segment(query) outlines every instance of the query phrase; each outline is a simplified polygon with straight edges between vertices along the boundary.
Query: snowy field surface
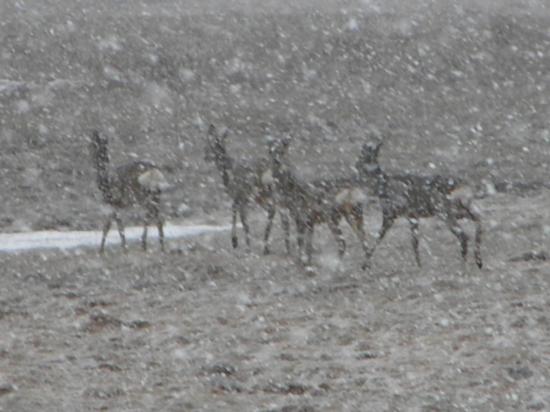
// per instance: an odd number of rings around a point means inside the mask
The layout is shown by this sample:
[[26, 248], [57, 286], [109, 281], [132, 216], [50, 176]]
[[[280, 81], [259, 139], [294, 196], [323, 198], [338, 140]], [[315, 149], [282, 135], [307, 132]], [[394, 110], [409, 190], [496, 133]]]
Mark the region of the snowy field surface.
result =
[[[0, 233], [0, 252], [18, 252], [28, 250], [57, 249], [72, 249], [80, 247], [96, 247], [100, 242], [102, 231], [51, 231], [28, 232], [16, 233]], [[214, 226], [208, 225], [186, 226], [169, 225], [164, 226], [164, 234], [166, 239], [184, 238], [196, 236], [207, 233], [223, 231], [229, 230], [230, 226]], [[126, 241], [131, 242], [141, 239], [143, 227], [129, 227], [125, 229]], [[121, 243], [117, 230], [111, 230], [106, 239], [106, 245]], [[158, 233], [155, 228], [150, 228], [148, 235], [148, 241], [153, 242], [158, 239]]]

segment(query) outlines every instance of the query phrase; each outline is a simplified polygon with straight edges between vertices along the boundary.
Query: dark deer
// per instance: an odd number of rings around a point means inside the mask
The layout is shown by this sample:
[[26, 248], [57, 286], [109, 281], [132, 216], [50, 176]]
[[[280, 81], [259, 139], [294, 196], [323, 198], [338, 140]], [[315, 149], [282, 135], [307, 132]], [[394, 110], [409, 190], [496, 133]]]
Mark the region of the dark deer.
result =
[[381, 168], [378, 161], [378, 156], [382, 143], [367, 143], [362, 146], [361, 153], [356, 164], [360, 177], [365, 183], [380, 199], [383, 221], [376, 243], [371, 254], [382, 240], [397, 218], [404, 217], [409, 221], [412, 237], [412, 244], [417, 264], [421, 266], [418, 247], [419, 218], [438, 217], [444, 221], [453, 235], [460, 241], [462, 258], [466, 260], [468, 248], [468, 237], [457, 221], [461, 219], [469, 219], [476, 224], [474, 257], [477, 267], [482, 268], [482, 260], [480, 251], [482, 230], [480, 215], [471, 204], [473, 197], [473, 191], [457, 179], [438, 175], [430, 176], [422, 176], [411, 174], [388, 175]]
[[127, 249], [123, 222], [118, 211], [137, 205], [141, 206], [145, 211], [145, 217], [142, 244], [143, 249], [147, 250], [147, 227], [150, 222], [155, 221], [158, 229], [160, 246], [164, 252], [164, 243], [163, 220], [160, 213], [161, 192], [169, 186], [164, 176], [157, 166], [150, 162], [139, 160], [128, 163], [111, 170], [108, 149], [108, 139], [99, 135], [99, 131], [93, 131], [90, 146], [91, 155], [97, 172], [97, 184], [102, 193], [104, 202], [113, 208], [104, 225], [99, 253], [103, 253], [106, 237], [110, 229], [112, 220], [116, 221], [123, 249]]
[[[264, 254], [269, 254], [269, 238], [277, 208], [273, 192], [271, 170], [269, 161], [265, 158], [260, 158], [253, 162], [248, 163], [235, 161], [229, 154], [226, 148], [226, 140], [229, 133], [227, 129], [220, 135], [214, 125], [210, 125], [208, 130], [205, 149], [205, 161], [214, 162], [221, 175], [227, 193], [232, 201], [232, 225], [231, 240], [233, 248], [238, 248], [238, 241], [236, 225], [238, 213], [245, 233], [246, 244], [250, 249], [250, 230], [247, 217], [250, 203], [254, 202], [261, 206], [268, 214], [268, 219], [264, 234]], [[290, 254], [289, 221], [285, 213], [279, 212], [284, 233], [286, 250]]]
[[[312, 242], [315, 225], [326, 223], [334, 236], [338, 244], [338, 253], [341, 258], [345, 254], [346, 245], [339, 224], [342, 218], [346, 220], [358, 238], [367, 257], [369, 252], [365, 237], [363, 225], [363, 209], [366, 199], [362, 185], [358, 180], [353, 178], [329, 179], [320, 179], [307, 183], [298, 178], [292, 170], [287, 157], [290, 141], [289, 137], [274, 141], [271, 145], [270, 150], [276, 194], [280, 206], [287, 209], [296, 223], [300, 257], [307, 265], [311, 264], [313, 246]], [[368, 264], [366, 259], [363, 268]]]

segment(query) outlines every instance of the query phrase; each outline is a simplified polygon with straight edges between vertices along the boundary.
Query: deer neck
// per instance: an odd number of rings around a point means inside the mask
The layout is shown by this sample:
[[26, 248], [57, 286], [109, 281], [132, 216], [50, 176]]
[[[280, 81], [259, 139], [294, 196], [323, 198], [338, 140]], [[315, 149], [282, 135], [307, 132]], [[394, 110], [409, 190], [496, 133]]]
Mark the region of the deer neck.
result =
[[221, 148], [216, 155], [216, 166], [221, 174], [223, 183], [227, 187], [230, 183], [233, 170], [233, 166], [234, 162], [227, 152], [226, 148]]
[[272, 171], [274, 180], [280, 192], [285, 193], [289, 192], [297, 186], [296, 176], [292, 173], [289, 163], [285, 160], [274, 161]]
[[96, 171], [96, 179], [98, 187], [103, 194], [104, 199], [108, 201], [112, 198], [111, 183], [111, 177], [109, 171], [109, 158], [107, 148], [106, 146], [99, 148], [96, 152], [94, 158], [95, 165]]
[[374, 163], [366, 163], [362, 165], [359, 170], [360, 179], [367, 183], [368, 186], [378, 192], [381, 188], [385, 186], [387, 179], [387, 175], [382, 169], [378, 162]]

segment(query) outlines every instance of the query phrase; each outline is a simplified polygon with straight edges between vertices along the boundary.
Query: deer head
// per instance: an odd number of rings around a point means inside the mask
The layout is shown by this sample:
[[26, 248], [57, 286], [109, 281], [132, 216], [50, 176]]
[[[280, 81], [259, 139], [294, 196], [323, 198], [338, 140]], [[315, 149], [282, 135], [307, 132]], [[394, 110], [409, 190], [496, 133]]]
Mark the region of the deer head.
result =
[[384, 142], [369, 142], [362, 145], [360, 159], [360, 163], [367, 165], [374, 165], [378, 164], [378, 159], [379, 151], [383, 143]]
[[219, 134], [216, 127], [212, 123], [208, 129], [206, 140], [206, 144], [204, 154], [204, 160], [208, 162], [218, 162], [222, 161], [226, 154], [225, 142], [229, 134], [229, 129], [225, 129], [221, 136]]
[[107, 144], [107, 138], [100, 135], [99, 131], [94, 129], [91, 133], [90, 145], [91, 149], [98, 150], [102, 147], [106, 146]]
[[289, 136], [285, 136], [285, 137], [272, 141], [269, 148], [269, 154], [275, 165], [280, 166], [285, 158], [286, 158], [291, 141], [291, 139]]

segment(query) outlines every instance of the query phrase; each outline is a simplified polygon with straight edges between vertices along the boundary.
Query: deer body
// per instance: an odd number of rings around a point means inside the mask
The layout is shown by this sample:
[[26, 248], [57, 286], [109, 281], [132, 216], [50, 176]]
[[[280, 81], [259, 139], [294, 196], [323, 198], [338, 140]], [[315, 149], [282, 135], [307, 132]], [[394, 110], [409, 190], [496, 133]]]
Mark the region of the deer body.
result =
[[[261, 158], [249, 163], [235, 161], [227, 151], [225, 143], [228, 134], [228, 130], [220, 136], [212, 124], [208, 129], [207, 143], [205, 151], [205, 160], [214, 162], [221, 175], [227, 193], [232, 201], [232, 224], [231, 241], [234, 248], [238, 247], [237, 225], [237, 214], [241, 221], [245, 234], [246, 245], [250, 248], [250, 230], [248, 222], [248, 209], [252, 201], [256, 203], [266, 210], [268, 219], [264, 233], [264, 254], [269, 254], [269, 238], [277, 208], [275, 199], [273, 196], [272, 179], [269, 160]], [[287, 216], [283, 213], [279, 213], [284, 233], [286, 250], [290, 253], [289, 224]]]
[[438, 175], [432, 176], [422, 176], [410, 174], [388, 175], [383, 171], [378, 162], [378, 153], [382, 143], [377, 144], [364, 144], [359, 159], [356, 164], [360, 177], [370, 189], [378, 196], [381, 205], [383, 222], [375, 245], [371, 254], [382, 240], [397, 218], [404, 217], [408, 219], [410, 226], [412, 238], [412, 245], [417, 265], [421, 266], [418, 248], [419, 218], [439, 217], [444, 221], [449, 229], [460, 241], [462, 258], [466, 259], [468, 247], [468, 237], [457, 221], [461, 219], [468, 219], [474, 222], [476, 226], [475, 243], [475, 260], [478, 267], [482, 268], [482, 260], [480, 251], [482, 230], [480, 216], [471, 204], [473, 196], [471, 191], [457, 179]]
[[[363, 225], [363, 206], [366, 201], [360, 182], [352, 178], [330, 179], [321, 179], [306, 183], [297, 177], [291, 169], [287, 157], [289, 140], [283, 139], [273, 144], [270, 151], [276, 192], [280, 204], [289, 211], [296, 224], [298, 235], [298, 244], [301, 257], [307, 264], [311, 264], [313, 245], [312, 240], [315, 225], [326, 223], [334, 236], [338, 244], [338, 252], [341, 258], [345, 252], [346, 246], [339, 224], [342, 218], [346, 220], [360, 241], [366, 256], [368, 256], [368, 250]], [[362, 267], [366, 267], [366, 261]]]
[[159, 168], [150, 162], [140, 160], [128, 163], [111, 170], [108, 151], [108, 142], [106, 138], [100, 136], [98, 132], [94, 130], [90, 145], [91, 153], [96, 170], [98, 187], [102, 193], [104, 202], [113, 208], [106, 221], [103, 228], [100, 253], [104, 252], [105, 241], [113, 220], [116, 222], [121, 240], [122, 247], [126, 250], [126, 241], [124, 231], [124, 226], [119, 211], [137, 205], [141, 206], [145, 211], [144, 231], [142, 237], [142, 246], [145, 251], [147, 247], [147, 227], [150, 222], [155, 221], [159, 232], [159, 239], [161, 250], [164, 250], [163, 220], [160, 214], [160, 199], [162, 191], [168, 187], [168, 183]]

